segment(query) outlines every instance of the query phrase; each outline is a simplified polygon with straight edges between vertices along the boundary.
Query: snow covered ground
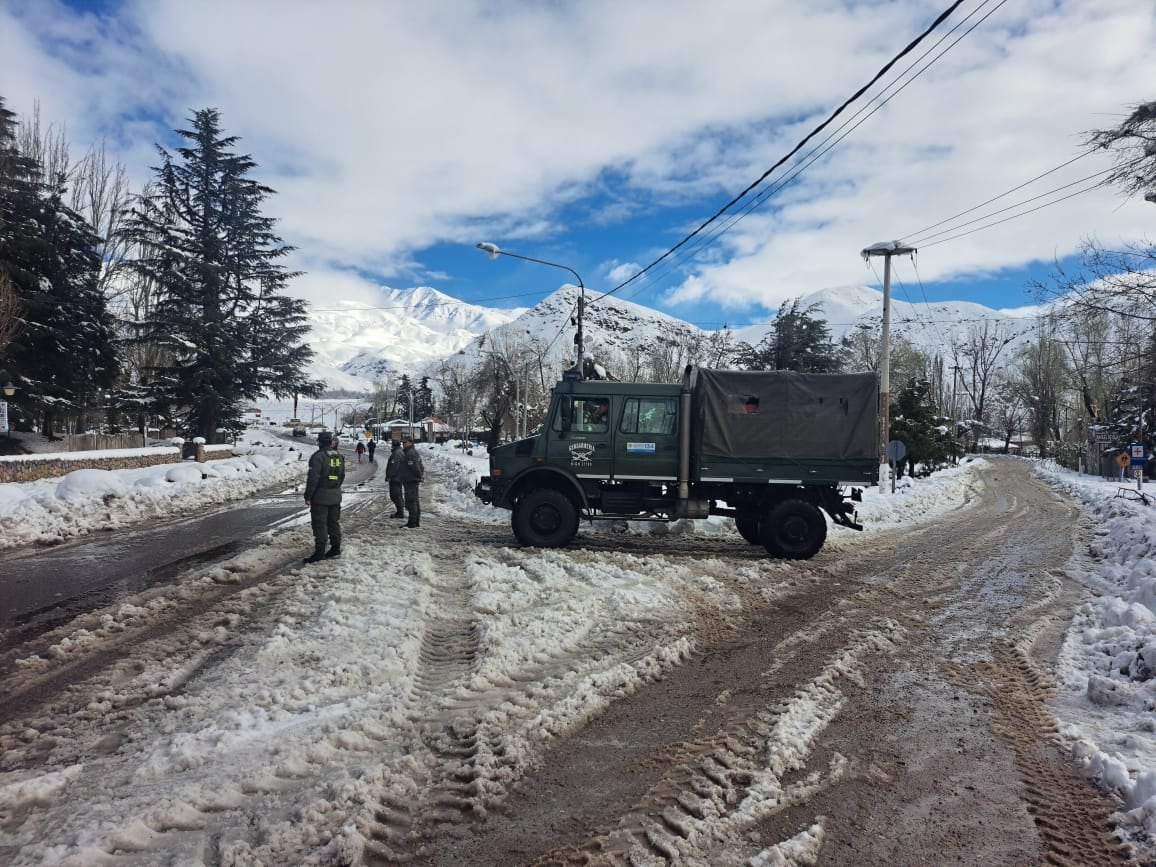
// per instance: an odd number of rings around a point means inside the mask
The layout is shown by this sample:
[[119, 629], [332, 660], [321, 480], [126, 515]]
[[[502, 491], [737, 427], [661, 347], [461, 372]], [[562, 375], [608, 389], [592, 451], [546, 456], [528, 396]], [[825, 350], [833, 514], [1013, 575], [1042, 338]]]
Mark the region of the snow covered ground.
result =
[[[546, 740], [581, 726], [612, 699], [659, 675], [690, 652], [684, 624], [696, 609], [725, 610], [736, 603], [722, 578], [735, 580], [735, 566], [707, 560], [692, 568], [626, 554], [582, 561], [559, 552], [472, 545], [459, 573], [449, 574], [405, 532], [349, 534], [343, 559], [301, 568], [308, 531], [299, 525], [255, 543], [253, 549], [178, 586], [159, 588], [60, 628], [36, 654], [16, 648], [0, 656], [0, 699], [41, 682], [66, 661], [102, 650], [113, 654], [125, 635], [156, 631], [85, 696], [63, 695], [17, 725], [0, 726], [0, 844], [20, 853], [16, 863], [85, 865], [112, 861], [111, 852], [137, 854], [143, 864], [162, 851], [176, 863], [196, 863], [216, 818], [246, 802], [261, 801], [264, 827], [214, 832], [221, 863], [337, 863], [389, 842], [380, 825], [403, 814], [425, 775], [452, 750], [430, 746], [448, 738], [471, 743], [477, 785], [496, 786]], [[1054, 701], [1062, 741], [1089, 775], [1124, 799], [1126, 826], [1156, 836], [1156, 507], [1115, 496], [1120, 485], [1038, 464], [1037, 474], [1079, 501], [1096, 530], [1091, 569], [1075, 577], [1094, 591], [1070, 631], [1060, 657], [1061, 694]], [[42, 542], [239, 498], [264, 485], [301, 478], [305, 468], [291, 442], [256, 433], [240, 456], [207, 478], [153, 471], [79, 471], [59, 480], [0, 486], [0, 536], [8, 545]], [[866, 532], [831, 534], [829, 546], [868, 545], [881, 529], [933, 520], [968, 499], [978, 459], [923, 480], [902, 479], [894, 495], [869, 489], [859, 510]], [[487, 459], [449, 445], [420, 447], [437, 484], [428, 484], [429, 511], [461, 524], [507, 526], [507, 514], [478, 504], [470, 492]], [[452, 661], [429, 666], [431, 635], [442, 653], [465, 641], [478, 669], [454, 671]], [[805, 834], [759, 853], [760, 864], [807, 850], [815, 841]], [[272, 563], [291, 565], [227, 598], [215, 594]], [[740, 567], [738, 579], [755, 583], [786, 568], [771, 559]], [[709, 519], [668, 531], [734, 535], [729, 519]], [[173, 633], [155, 627], [176, 608], [196, 611]], [[529, 669], [539, 675], [531, 691], [521, 677]], [[470, 732], [454, 729], [473, 713]]]
[[[233, 450], [234, 457], [201, 462], [177, 462], [129, 470], [79, 469], [58, 477], [23, 483], [0, 484], [0, 549], [60, 541], [98, 530], [114, 529], [152, 518], [194, 514], [207, 506], [239, 499], [267, 486], [302, 479], [306, 471], [305, 460], [314, 447], [307, 442], [290, 443], [266, 431], [254, 430], [244, 433]], [[151, 451], [144, 449], [83, 453], [92, 456], [122, 456]], [[66, 453], [59, 456], [66, 461], [80, 460], [78, 453]], [[21, 461], [25, 456], [0, 457], [0, 461]], [[30, 458], [42, 458], [50, 455], [38, 449]]]

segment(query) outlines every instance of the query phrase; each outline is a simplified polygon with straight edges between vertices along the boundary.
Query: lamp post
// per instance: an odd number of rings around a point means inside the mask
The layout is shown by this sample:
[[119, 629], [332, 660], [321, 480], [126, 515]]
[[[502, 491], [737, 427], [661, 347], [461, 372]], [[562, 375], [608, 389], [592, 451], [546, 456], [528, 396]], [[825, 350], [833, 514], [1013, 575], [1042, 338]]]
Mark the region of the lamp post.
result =
[[[14, 383], [11, 375], [7, 369], [0, 369], [0, 391], [6, 397], [12, 397], [19, 388]], [[10, 425], [8, 417], [8, 405], [6, 401], [0, 401], [0, 424], [3, 427], [6, 437], [10, 437]]]
[[879, 401], [880, 419], [880, 452], [879, 485], [883, 490], [889, 472], [888, 463], [890, 384], [890, 292], [891, 258], [896, 255], [908, 255], [916, 252], [916, 248], [906, 246], [898, 241], [876, 243], [860, 252], [866, 261], [874, 256], [884, 256], [884, 297], [881, 330], [880, 391]]
[[577, 369], [579, 381], [584, 378], [584, 344], [583, 321], [585, 302], [585, 289], [584, 284], [580, 276], [574, 269], [562, 264], [509, 252], [502, 250], [492, 243], [486, 242], [479, 242], [476, 247], [485, 252], [492, 258], [502, 255], [561, 269], [566, 271], [573, 275], [578, 282], [580, 293], [577, 309], [577, 333], [576, 337]]

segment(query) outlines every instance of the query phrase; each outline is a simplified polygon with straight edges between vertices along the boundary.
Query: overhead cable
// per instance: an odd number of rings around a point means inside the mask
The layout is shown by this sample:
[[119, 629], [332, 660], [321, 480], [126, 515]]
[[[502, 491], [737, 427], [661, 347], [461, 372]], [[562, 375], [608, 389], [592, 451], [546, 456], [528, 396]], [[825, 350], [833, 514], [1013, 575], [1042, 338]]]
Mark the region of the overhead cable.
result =
[[792, 158], [883, 77], [904, 57], [911, 52], [933, 32], [962, 4], [963, 0], [956, 0], [944, 11], [921, 33], [881, 68], [866, 84], [862, 86], [801, 140], [785, 155], [713, 215], [680, 241], [648, 265], [626, 280], [589, 303], [592, 304], [623, 289], [664, 261], [721, 218], [734, 206], [760, 185], [776, 170]]

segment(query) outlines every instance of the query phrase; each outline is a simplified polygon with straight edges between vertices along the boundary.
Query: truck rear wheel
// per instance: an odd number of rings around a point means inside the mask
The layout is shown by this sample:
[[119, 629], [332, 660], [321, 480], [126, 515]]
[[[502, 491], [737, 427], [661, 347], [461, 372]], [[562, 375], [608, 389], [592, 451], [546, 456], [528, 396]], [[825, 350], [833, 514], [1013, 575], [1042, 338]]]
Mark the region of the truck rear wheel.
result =
[[799, 499], [789, 499], [772, 506], [761, 526], [762, 543], [770, 555], [788, 559], [809, 559], [819, 552], [825, 541], [827, 531], [826, 520], [817, 506]]
[[760, 529], [760, 522], [757, 515], [743, 515], [734, 517], [736, 530], [744, 540], [753, 545], [762, 544]]
[[529, 492], [518, 501], [512, 516], [512, 529], [519, 542], [524, 546], [554, 548], [566, 546], [576, 536], [578, 525], [578, 515], [576, 507], [569, 497], [557, 490], [541, 488]]

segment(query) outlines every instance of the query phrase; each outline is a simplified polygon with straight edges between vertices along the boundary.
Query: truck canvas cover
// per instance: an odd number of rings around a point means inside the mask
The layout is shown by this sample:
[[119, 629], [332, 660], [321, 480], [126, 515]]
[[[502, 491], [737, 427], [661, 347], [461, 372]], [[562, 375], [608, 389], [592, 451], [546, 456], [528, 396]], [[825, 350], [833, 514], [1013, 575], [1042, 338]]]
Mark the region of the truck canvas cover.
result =
[[746, 371], [718, 370], [690, 367], [686, 372], [686, 385], [692, 393], [692, 437], [699, 439], [699, 454], [736, 459], [843, 460], [878, 459], [878, 383], [875, 373], [837, 374], [818, 374], [789, 371]]

